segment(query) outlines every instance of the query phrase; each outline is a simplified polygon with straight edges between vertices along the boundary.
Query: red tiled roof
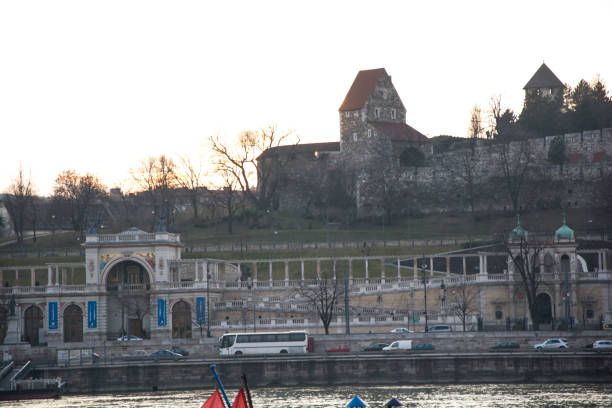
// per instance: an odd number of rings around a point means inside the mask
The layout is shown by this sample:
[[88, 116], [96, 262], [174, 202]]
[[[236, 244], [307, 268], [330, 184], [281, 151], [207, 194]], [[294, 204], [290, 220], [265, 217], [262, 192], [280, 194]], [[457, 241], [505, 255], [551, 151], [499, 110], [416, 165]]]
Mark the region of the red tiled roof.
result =
[[393, 141], [423, 142], [430, 141], [427, 137], [412, 127], [404, 123], [382, 122], [378, 122], [368, 121], [369, 124], [374, 127], [377, 131], [381, 132]]
[[523, 89], [538, 88], [562, 88], [565, 86], [552, 71], [543, 63], [540, 67], [524, 87]]
[[570, 156], [570, 163], [573, 164], [581, 163], [583, 155], [580, 153], [576, 153]]
[[593, 163], [605, 161], [605, 152], [601, 151], [599, 152], [595, 152], [593, 156]]
[[340, 106], [339, 111], [349, 111], [363, 108], [367, 100], [373, 91], [378, 80], [381, 74], [386, 72], [384, 68], [378, 68], [380, 69], [365, 70], [359, 71], [341, 106]]

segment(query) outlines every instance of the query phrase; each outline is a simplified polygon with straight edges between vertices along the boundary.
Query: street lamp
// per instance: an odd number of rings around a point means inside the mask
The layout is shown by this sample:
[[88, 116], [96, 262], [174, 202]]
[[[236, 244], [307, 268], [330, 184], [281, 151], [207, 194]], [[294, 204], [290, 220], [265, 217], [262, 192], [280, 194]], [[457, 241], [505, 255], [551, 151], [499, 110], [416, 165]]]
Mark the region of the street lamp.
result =
[[428, 265], [424, 261], [421, 265], [421, 269], [423, 274], [422, 278], [422, 282], [424, 286], [424, 302], [425, 324], [425, 332], [428, 332], [428, 323], [427, 302], [427, 281], [428, 283], [427, 273], [426, 269]]
[[206, 305], [206, 315], [207, 333], [207, 337], [210, 338], [211, 337], [210, 328], [210, 298], [209, 281], [210, 277], [209, 268], [209, 264], [207, 261], [206, 266], [206, 294], [207, 292], [206, 300], [207, 304]]

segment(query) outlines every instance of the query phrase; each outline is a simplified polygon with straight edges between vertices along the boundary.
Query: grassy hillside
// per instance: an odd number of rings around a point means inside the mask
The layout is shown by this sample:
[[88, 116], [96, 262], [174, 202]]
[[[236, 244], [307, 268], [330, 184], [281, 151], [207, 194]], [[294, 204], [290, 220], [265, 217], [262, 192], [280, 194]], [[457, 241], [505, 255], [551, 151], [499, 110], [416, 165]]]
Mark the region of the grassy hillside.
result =
[[[407, 248], [377, 246], [367, 245], [367, 254], [362, 247], [333, 250], [322, 248], [312, 250], [270, 251], [247, 251], [248, 246], [255, 244], [295, 243], [294, 247], [299, 249], [299, 243], [318, 242], [349, 242], [403, 240], [430, 240], [459, 238], [480, 241], [488, 241], [499, 234], [511, 230], [516, 224], [516, 216], [509, 214], [489, 213], [450, 215], [432, 215], [419, 218], [407, 218], [399, 220], [394, 225], [384, 225], [375, 221], [362, 221], [346, 226], [296, 217], [286, 213], [270, 213], [258, 224], [264, 227], [250, 229], [245, 223], [235, 222], [233, 234], [228, 234], [225, 221], [205, 227], [199, 227], [188, 221], [175, 225], [173, 232], [180, 233], [182, 242], [189, 248], [208, 247], [221, 244], [232, 244], [243, 249], [230, 253], [206, 252], [185, 254], [186, 257], [207, 256], [222, 258], [257, 258], [335, 256], [386, 255], [408, 254]], [[81, 247], [78, 236], [71, 232], [57, 233], [38, 238], [36, 242], [29, 240], [22, 246], [13, 244], [0, 247], [0, 266], [42, 264], [52, 261], [48, 256], [53, 256], [53, 263], [62, 260], [66, 251], [78, 251]], [[612, 212], [601, 210], [570, 209], [567, 213], [567, 223], [578, 234], [612, 232]], [[552, 234], [562, 223], [562, 210], [547, 210], [521, 214], [521, 226], [532, 232], [540, 231]], [[25, 252], [39, 254], [40, 258], [14, 256]], [[417, 248], [415, 253], [436, 251], [429, 249]]]

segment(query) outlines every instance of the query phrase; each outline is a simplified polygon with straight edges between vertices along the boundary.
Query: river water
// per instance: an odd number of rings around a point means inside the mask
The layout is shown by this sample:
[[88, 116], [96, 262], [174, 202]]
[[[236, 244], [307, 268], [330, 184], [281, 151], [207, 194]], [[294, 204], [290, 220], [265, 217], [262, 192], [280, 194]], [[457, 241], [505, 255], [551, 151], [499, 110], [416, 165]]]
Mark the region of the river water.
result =
[[[462, 407], [502, 407], [506, 408], [521, 407], [612, 407], [612, 384], [501, 384], [489, 385], [429, 385], [415, 386], [331, 387], [280, 388], [251, 389], [254, 408], [310, 408], [345, 407], [347, 403], [356, 393], [371, 407], [382, 407], [393, 396], [409, 407], [442, 407], [447, 408]], [[2, 403], [2, 407], [57, 408], [87, 407], [158, 408], [200, 408], [213, 391], [210, 390], [138, 393], [126, 394], [105, 394], [89, 396], [65, 396], [56, 400], [45, 400]], [[232, 403], [237, 390], [232, 388], [227, 393]]]

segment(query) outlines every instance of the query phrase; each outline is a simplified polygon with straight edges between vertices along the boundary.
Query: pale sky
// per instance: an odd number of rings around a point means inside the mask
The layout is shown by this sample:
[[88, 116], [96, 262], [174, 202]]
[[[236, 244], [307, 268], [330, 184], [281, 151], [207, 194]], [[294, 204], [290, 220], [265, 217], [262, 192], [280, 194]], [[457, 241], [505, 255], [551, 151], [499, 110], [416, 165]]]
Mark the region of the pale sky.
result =
[[582, 78], [590, 81], [598, 74], [612, 88], [612, 55], [610, 51], [612, 1], [332, 1], [31, 1], [0, 1], [0, 192], [6, 190], [20, 163], [31, 174], [40, 194], [50, 194], [56, 174], [67, 169], [97, 174], [108, 187], [124, 185], [139, 160], [155, 154], [204, 156], [207, 136], [219, 134], [233, 138], [240, 130], [255, 129], [275, 122], [281, 129], [295, 129], [303, 143], [339, 141], [338, 109], [358, 70], [384, 67], [391, 76], [407, 110], [407, 123], [428, 136], [447, 134], [465, 137], [472, 107], [477, 103], [486, 111], [490, 97], [497, 94], [518, 114], [522, 107], [523, 87], [544, 60], [562, 81], [573, 86]]

